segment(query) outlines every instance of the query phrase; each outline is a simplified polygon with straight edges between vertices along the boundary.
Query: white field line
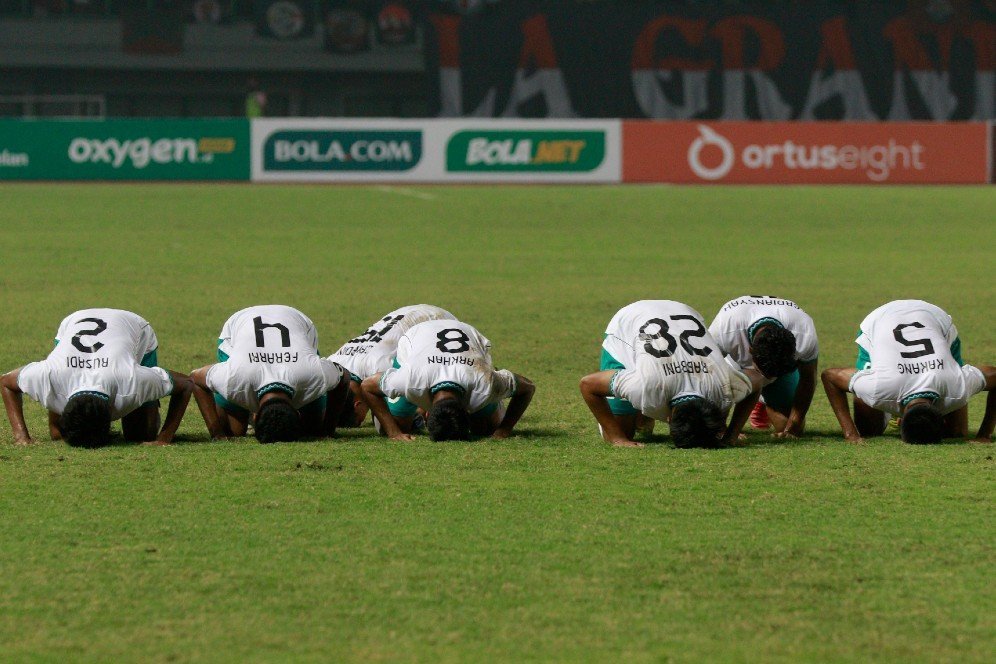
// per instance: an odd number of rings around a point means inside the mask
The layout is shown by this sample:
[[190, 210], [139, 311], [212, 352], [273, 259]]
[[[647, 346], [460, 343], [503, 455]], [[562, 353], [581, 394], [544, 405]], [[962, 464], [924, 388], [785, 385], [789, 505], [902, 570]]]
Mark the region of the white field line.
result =
[[407, 187], [402, 187], [382, 185], [377, 187], [377, 190], [383, 193], [393, 194], [417, 198], [421, 200], [434, 200], [438, 197], [432, 194]]

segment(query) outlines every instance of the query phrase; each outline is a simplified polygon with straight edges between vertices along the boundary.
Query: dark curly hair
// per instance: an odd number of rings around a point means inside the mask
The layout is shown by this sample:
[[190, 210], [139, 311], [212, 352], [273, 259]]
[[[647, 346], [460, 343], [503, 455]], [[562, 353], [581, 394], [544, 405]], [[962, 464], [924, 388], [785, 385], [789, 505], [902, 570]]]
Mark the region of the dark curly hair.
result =
[[796, 342], [794, 334], [786, 328], [773, 324], [762, 326], [753, 337], [751, 344], [751, 351], [756, 367], [768, 378], [777, 378], [790, 373], [796, 369], [797, 363], [795, 358]]
[[261, 406], [257, 414], [255, 422], [255, 435], [260, 443], [271, 443], [285, 441], [294, 441], [300, 439], [302, 435], [302, 427], [300, 415], [296, 409], [287, 401], [282, 399], [271, 399]]
[[930, 403], [920, 403], [908, 407], [902, 415], [900, 426], [900, 434], [903, 441], [912, 444], [932, 444], [940, 442], [943, 437], [943, 415], [937, 407]]
[[444, 398], [435, 402], [430, 409], [426, 422], [426, 428], [431, 440], [435, 441], [458, 440], [470, 440], [470, 416], [457, 398]]
[[60, 419], [60, 428], [67, 443], [75, 447], [94, 448], [108, 445], [110, 441], [110, 429], [111, 415], [109, 399], [90, 393], [73, 395], [67, 402]]
[[726, 424], [724, 414], [718, 406], [701, 398], [696, 398], [679, 404], [671, 410], [670, 429], [672, 440], [677, 448], [691, 448], [695, 447], [710, 448], [717, 448], [722, 446], [721, 438]]

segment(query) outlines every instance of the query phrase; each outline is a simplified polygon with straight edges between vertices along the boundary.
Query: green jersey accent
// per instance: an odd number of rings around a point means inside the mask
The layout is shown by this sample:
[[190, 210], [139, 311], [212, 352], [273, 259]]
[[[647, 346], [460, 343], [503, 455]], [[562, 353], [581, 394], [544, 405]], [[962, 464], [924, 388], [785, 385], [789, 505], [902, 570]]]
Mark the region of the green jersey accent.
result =
[[956, 337], [956, 338], [950, 347], [951, 354], [959, 366], [965, 366], [961, 356], [961, 344], [960, 337]]

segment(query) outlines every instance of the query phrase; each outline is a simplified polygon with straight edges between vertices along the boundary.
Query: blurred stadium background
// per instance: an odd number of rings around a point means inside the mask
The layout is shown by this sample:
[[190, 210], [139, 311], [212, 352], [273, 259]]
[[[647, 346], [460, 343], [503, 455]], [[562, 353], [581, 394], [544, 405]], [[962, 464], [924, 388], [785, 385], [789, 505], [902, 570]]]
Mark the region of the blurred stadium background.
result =
[[994, 117], [995, 2], [991, 0], [781, 0], [764, 2], [729, 0], [0, 0], [0, 117], [228, 117], [249, 115], [284, 116], [417, 117], [476, 115], [515, 117], [638, 117], [715, 119], [990, 120]]

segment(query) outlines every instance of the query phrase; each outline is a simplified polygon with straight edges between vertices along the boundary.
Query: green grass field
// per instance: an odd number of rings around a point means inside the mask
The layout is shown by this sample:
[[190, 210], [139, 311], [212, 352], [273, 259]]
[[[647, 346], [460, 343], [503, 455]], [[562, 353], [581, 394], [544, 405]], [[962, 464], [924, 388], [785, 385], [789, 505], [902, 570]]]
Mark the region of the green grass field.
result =
[[[805, 440], [784, 443], [755, 432], [744, 449], [683, 451], [666, 444], [619, 450], [603, 444], [576, 388], [580, 377], [596, 368], [602, 331], [616, 309], [639, 298], [670, 298], [690, 303], [710, 320], [724, 301], [747, 292], [793, 298], [814, 317], [820, 334], [822, 366], [853, 364], [855, 329], [867, 312], [889, 299], [920, 297], [944, 307], [959, 325], [966, 362], [995, 364], [994, 188], [427, 187], [414, 190], [371, 187], [25, 185], [0, 187], [0, 371], [43, 357], [64, 314], [90, 305], [129, 308], [148, 318], [158, 332], [160, 365], [185, 372], [213, 361], [217, 332], [229, 314], [250, 304], [283, 303], [301, 308], [316, 322], [325, 354], [394, 307], [423, 301], [444, 306], [491, 338], [497, 363], [534, 379], [538, 392], [515, 437], [500, 443], [387, 443], [366, 426], [331, 441], [261, 446], [252, 441], [211, 443], [192, 404], [175, 446], [78, 450], [53, 442], [15, 448], [6, 421], [0, 427], [0, 659], [39, 661], [377, 661], [990, 662], [996, 649], [994, 446], [958, 442], [931, 447], [904, 446], [893, 433], [858, 447], [844, 444], [821, 388], [816, 395]], [[45, 413], [33, 402], [26, 406], [30, 429], [42, 438]], [[973, 399], [969, 425], [978, 427], [984, 399]]]

